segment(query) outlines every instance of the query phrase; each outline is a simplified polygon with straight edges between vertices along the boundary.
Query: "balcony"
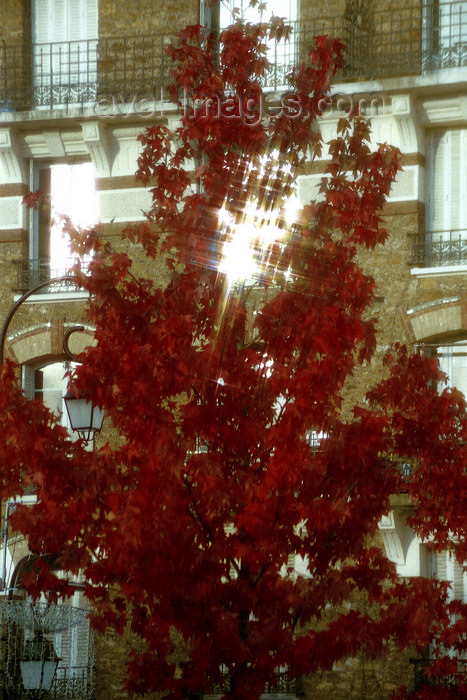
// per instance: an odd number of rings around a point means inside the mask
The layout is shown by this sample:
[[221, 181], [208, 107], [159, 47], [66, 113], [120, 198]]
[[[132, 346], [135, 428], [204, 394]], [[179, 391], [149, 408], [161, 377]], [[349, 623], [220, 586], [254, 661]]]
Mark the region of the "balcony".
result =
[[[281, 698], [294, 698], [302, 695], [302, 685], [301, 678], [291, 677], [288, 671], [276, 671], [275, 678], [275, 683], [266, 687], [262, 697], [280, 695]], [[214, 696], [218, 697], [230, 691], [230, 680], [227, 673], [221, 683], [214, 685], [208, 697]]]
[[467, 229], [457, 229], [455, 230], [418, 232], [411, 234], [412, 248], [412, 257], [410, 262], [411, 266], [418, 267], [439, 267], [467, 265]]
[[164, 92], [169, 79], [170, 62], [164, 49], [174, 40], [174, 35], [163, 34], [147, 36], [105, 37], [95, 40], [39, 44], [29, 47], [2, 42], [0, 46], [0, 112], [17, 111], [41, 108], [65, 107], [69, 105], [96, 103], [99, 99], [113, 95], [123, 101], [140, 93], [156, 94], [160, 100], [161, 87]]
[[[76, 104], [91, 104], [112, 96], [120, 102], [131, 101], [137, 95], [153, 96], [158, 100], [168, 98], [167, 87], [170, 81], [171, 62], [164, 51], [175, 39], [175, 34], [166, 33], [141, 36], [101, 37], [97, 40], [52, 43], [31, 45], [1, 42], [0, 47], [0, 112], [22, 111], [37, 108], [50, 109]], [[346, 81], [379, 79], [391, 77], [420, 75], [424, 72], [467, 65], [467, 2], [463, 0], [450, 3], [435, 3], [424, 8], [419, 0], [414, 5], [391, 10], [375, 10], [349, 11], [340, 16], [320, 17], [295, 23], [292, 41], [278, 42], [270, 46], [271, 69], [265, 78], [265, 88], [277, 89], [286, 85], [285, 77], [292, 67], [304, 57], [315, 36], [325, 34], [343, 39], [347, 47], [347, 64], [338, 80]]]
[[[54, 280], [71, 274], [70, 270], [76, 263], [76, 259], [64, 259], [59, 261], [60, 265], [55, 264], [49, 259], [40, 259], [20, 260], [16, 261], [17, 269], [17, 281], [15, 291], [22, 294], [47, 281], [51, 281], [51, 286], [42, 288], [41, 293], [52, 293], [73, 292], [77, 290], [71, 281], [62, 281], [53, 283]], [[86, 271], [88, 262], [81, 261], [81, 269]]]
[[451, 676], [445, 676], [441, 678], [433, 677], [429, 672], [433, 662], [428, 659], [418, 658], [416, 659], [410, 659], [410, 663], [414, 666], [414, 690], [418, 691], [426, 687], [440, 687], [450, 689], [455, 693], [457, 685], [460, 681], [467, 682], [467, 659], [452, 659], [456, 666], [456, 672]]
[[48, 694], [49, 700], [88, 700], [93, 697], [94, 684], [92, 677], [92, 670], [86, 666], [73, 666], [62, 668], [59, 666], [51, 689]]

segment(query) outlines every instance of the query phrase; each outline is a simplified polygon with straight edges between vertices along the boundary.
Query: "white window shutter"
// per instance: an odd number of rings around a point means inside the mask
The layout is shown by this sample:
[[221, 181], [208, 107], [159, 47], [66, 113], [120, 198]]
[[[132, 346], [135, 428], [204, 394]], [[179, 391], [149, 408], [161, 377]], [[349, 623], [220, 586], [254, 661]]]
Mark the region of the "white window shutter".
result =
[[89, 663], [90, 649], [90, 638], [91, 634], [88, 619], [87, 621], [79, 626], [76, 633], [76, 665], [79, 667], [87, 667]]
[[53, 83], [60, 79], [60, 46], [50, 46], [59, 42], [66, 41], [66, 24], [65, 20], [66, 14], [65, 0], [32, 0], [32, 30], [33, 52], [33, 84], [41, 88], [48, 87]]
[[452, 230], [456, 230], [460, 228], [460, 194], [461, 164], [462, 160], [461, 155], [461, 130], [457, 129], [448, 132], [449, 136], [449, 149], [448, 149], [446, 166], [449, 177], [450, 205], [447, 217], [448, 223], [448, 228]]
[[98, 38], [98, 0], [86, 0], [86, 3], [82, 4], [86, 6], [85, 23], [85, 38], [89, 40]]
[[28, 366], [23, 365], [22, 370], [22, 386], [24, 394], [27, 399], [31, 400], [35, 398], [35, 370]]
[[431, 133], [428, 153], [430, 161], [429, 168], [428, 225], [428, 230], [435, 231], [450, 231], [465, 228], [467, 224], [467, 129], [451, 129], [449, 130], [437, 130]]
[[430, 133], [429, 148], [429, 176], [428, 199], [428, 230], [433, 231], [440, 231], [444, 229], [445, 194], [446, 189], [445, 184], [444, 162], [446, 146], [445, 133], [438, 131]]
[[[66, 21], [67, 9], [67, 0], [49, 0], [51, 7], [51, 20], [49, 30], [49, 41], [54, 42], [60, 42], [67, 41], [67, 25]], [[40, 4], [41, 0], [37, 0]]]
[[32, 8], [33, 38], [33, 43], [61, 42], [78, 40], [97, 39], [98, 35], [98, 0], [33, 0]]
[[67, 41], [77, 41], [85, 38], [85, 25], [83, 15], [85, 11], [86, 2], [80, 2], [80, 0], [68, 0], [67, 5]]
[[67, 34], [68, 41], [84, 41], [98, 38], [98, 4], [97, 0], [68, 0], [67, 17], [67, 23], [68, 27]]
[[[462, 238], [466, 239], [467, 219], [467, 129], [462, 129], [460, 132], [460, 157], [459, 188], [459, 204], [460, 208], [459, 213], [459, 228], [464, 229], [464, 232]], [[466, 8], [465, 19], [467, 33], [467, 6]]]
[[51, 41], [49, 31], [53, 24], [53, 13], [52, 0], [33, 0], [32, 7], [32, 40], [33, 44], [43, 44]]
[[436, 566], [437, 576], [438, 580], [444, 581], [449, 580], [447, 563], [448, 553], [446, 550], [436, 553]]
[[463, 600], [464, 594], [464, 576], [463, 567], [454, 558], [453, 565], [453, 571], [454, 577], [453, 584], [454, 596], [456, 599]]

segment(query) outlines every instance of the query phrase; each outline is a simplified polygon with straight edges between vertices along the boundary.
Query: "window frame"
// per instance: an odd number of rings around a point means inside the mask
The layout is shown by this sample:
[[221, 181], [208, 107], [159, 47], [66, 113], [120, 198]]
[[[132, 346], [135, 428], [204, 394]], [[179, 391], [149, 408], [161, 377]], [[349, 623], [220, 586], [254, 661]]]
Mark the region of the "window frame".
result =
[[[93, 190], [95, 213], [93, 224], [98, 222], [98, 206], [97, 173], [94, 163], [90, 160], [80, 160], [30, 161], [30, 175], [31, 191], [39, 190], [47, 195], [39, 207], [30, 209], [29, 214], [29, 227], [27, 261], [25, 260], [21, 268], [19, 284], [20, 288], [30, 289], [42, 282], [66, 275], [78, 257], [70, 255], [69, 257], [55, 256], [51, 250], [54, 208], [52, 184], [53, 180], [52, 171], [53, 166], [65, 166], [72, 168], [88, 164], [92, 169], [93, 184], [89, 183], [89, 190]], [[53, 287], [53, 293], [70, 291], [75, 292], [75, 288], [69, 284], [64, 283]], [[63, 214], [68, 217], [70, 211], [56, 211], [57, 215]], [[75, 197], [81, 196], [79, 188]], [[50, 290], [46, 288], [41, 293], [46, 293]], [[86, 195], [89, 200], [89, 191]]]

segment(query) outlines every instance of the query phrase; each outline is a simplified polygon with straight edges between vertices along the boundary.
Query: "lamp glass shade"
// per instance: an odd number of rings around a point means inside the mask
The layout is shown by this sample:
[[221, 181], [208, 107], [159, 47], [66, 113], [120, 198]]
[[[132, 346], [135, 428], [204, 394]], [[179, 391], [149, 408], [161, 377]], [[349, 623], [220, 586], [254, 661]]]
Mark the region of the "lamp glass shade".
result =
[[26, 641], [22, 660], [20, 662], [20, 668], [23, 686], [25, 690], [42, 690], [46, 691], [50, 690], [56, 671], [60, 659], [56, 655], [52, 641], [45, 638], [42, 632], [36, 632], [34, 638]]
[[20, 666], [23, 686], [25, 690], [50, 690], [58, 664], [58, 660], [26, 660], [20, 661]]
[[78, 433], [83, 440], [88, 441], [92, 439], [95, 433], [101, 430], [104, 417], [104, 411], [91, 402], [83, 398], [77, 397], [68, 392], [64, 399], [72, 430]]

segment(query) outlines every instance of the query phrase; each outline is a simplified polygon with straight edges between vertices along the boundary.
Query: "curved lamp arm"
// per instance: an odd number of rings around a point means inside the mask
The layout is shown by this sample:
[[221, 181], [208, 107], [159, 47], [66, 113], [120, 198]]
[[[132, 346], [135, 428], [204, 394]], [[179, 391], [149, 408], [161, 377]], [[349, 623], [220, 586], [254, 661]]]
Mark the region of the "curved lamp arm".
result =
[[77, 362], [77, 355], [71, 352], [69, 348], [69, 338], [73, 332], [85, 331], [84, 326], [81, 325], [77, 325], [70, 328], [64, 333], [63, 342], [63, 349], [64, 353], [68, 360]]
[[[71, 275], [65, 275], [41, 283], [36, 286], [21, 296], [12, 307], [3, 324], [0, 334], [0, 363], [3, 363], [4, 359], [4, 353], [6, 337], [7, 332], [12, 319], [19, 308], [28, 298], [38, 291], [55, 283], [62, 282], [75, 281], [75, 277]], [[71, 332], [78, 329], [82, 330], [82, 327], [76, 327], [65, 333], [66, 341], [66, 346], [64, 337], [64, 348], [65, 354], [67, 354], [68, 344], [68, 338]]]
[[[104, 417], [104, 410], [94, 406], [92, 402], [80, 397], [67, 394], [64, 398], [71, 425], [72, 430], [78, 433], [84, 442], [89, 443], [95, 433], [100, 431]], [[4, 362], [4, 351], [6, 336], [11, 320], [18, 309], [28, 298], [41, 289], [59, 282], [75, 281], [75, 277], [71, 275], [65, 275], [41, 283], [36, 286], [21, 296], [7, 315], [0, 333], [0, 363]], [[66, 358], [71, 361], [77, 361], [77, 355], [69, 349], [69, 339], [72, 333], [85, 330], [83, 325], [77, 325], [70, 328], [64, 333], [63, 342], [63, 351]]]

